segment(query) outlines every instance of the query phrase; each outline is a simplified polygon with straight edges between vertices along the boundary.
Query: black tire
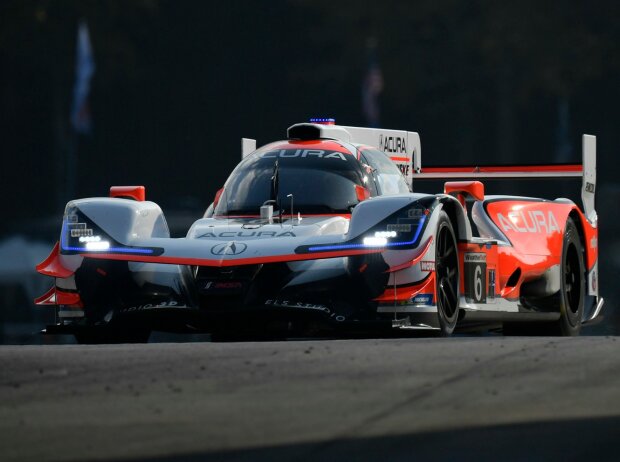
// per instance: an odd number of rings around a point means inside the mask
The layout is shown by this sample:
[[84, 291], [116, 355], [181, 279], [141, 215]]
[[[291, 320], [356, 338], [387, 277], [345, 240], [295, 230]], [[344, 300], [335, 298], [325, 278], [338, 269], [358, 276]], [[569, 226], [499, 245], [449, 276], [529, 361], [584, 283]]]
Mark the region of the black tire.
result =
[[127, 327], [123, 328], [107, 326], [87, 328], [74, 334], [76, 340], [78, 344], [109, 344], [132, 343], [148, 343], [151, 331], [143, 328], [133, 328]]
[[566, 336], [579, 336], [584, 311], [586, 290], [585, 276], [584, 252], [577, 228], [573, 220], [569, 218], [566, 223], [562, 248], [560, 280], [560, 293], [549, 300], [541, 300], [537, 304], [546, 303], [551, 307], [560, 310], [560, 318], [554, 322], [512, 323], [504, 323], [504, 335]]
[[560, 310], [561, 316], [557, 324], [556, 329], [559, 334], [565, 336], [574, 336], [579, 335], [584, 311], [586, 289], [585, 280], [585, 275], [584, 252], [577, 228], [573, 220], [569, 218], [566, 224], [563, 242], [561, 276], [560, 305]]
[[448, 216], [444, 211], [440, 211], [435, 240], [435, 260], [436, 292], [438, 319], [441, 335], [448, 336], [452, 334], [457, 323], [459, 311], [459, 271], [458, 252], [457, 245], [453, 228]]

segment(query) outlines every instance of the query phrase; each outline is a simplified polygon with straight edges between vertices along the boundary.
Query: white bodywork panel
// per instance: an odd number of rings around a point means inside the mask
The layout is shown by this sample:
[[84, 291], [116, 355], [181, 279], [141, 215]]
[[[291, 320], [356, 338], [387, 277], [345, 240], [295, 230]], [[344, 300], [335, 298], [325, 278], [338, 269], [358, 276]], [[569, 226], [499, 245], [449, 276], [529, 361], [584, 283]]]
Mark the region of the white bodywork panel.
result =
[[596, 228], [597, 222], [597, 216], [595, 208], [596, 171], [596, 137], [591, 135], [583, 135], [582, 140], [583, 170], [582, 193], [582, 201], [584, 209], [584, 213], [589, 222]]
[[242, 138], [241, 143], [242, 156], [240, 157], [244, 158], [251, 153], [256, 150], [257, 144], [256, 139]]

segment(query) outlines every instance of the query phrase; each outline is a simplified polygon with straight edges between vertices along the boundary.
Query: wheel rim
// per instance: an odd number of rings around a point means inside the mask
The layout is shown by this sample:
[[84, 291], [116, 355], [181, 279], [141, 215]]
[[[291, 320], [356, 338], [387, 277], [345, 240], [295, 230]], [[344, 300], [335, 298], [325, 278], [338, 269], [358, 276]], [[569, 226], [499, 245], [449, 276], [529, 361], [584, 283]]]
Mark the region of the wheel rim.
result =
[[576, 314], [578, 313], [581, 297], [581, 278], [578, 251], [574, 245], [570, 245], [567, 250], [566, 258], [566, 262], [564, 270], [564, 278], [566, 298], [568, 309], [571, 313]]
[[457, 313], [458, 305], [458, 264], [457, 253], [454, 239], [448, 226], [441, 226], [437, 235], [436, 248], [437, 305], [449, 320], [453, 319]]

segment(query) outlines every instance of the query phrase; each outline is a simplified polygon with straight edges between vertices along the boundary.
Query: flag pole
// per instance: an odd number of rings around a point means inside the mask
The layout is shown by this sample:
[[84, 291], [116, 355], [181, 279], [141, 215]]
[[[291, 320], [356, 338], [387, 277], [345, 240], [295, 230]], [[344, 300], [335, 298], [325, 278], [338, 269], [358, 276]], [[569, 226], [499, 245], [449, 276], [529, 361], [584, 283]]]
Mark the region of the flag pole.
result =
[[369, 37], [366, 45], [367, 61], [367, 68], [365, 77], [362, 83], [362, 111], [368, 127], [374, 128], [378, 128], [380, 124], [380, 115], [379, 96], [383, 90], [383, 76], [379, 64], [377, 56], [377, 40], [373, 37]]
[[71, 121], [66, 160], [66, 197], [68, 201], [74, 198], [77, 192], [79, 134], [90, 134], [92, 130], [92, 125], [88, 100], [90, 92], [90, 82], [95, 70], [95, 66], [87, 22], [83, 18], [78, 24], [76, 46], [75, 82], [73, 92], [73, 100], [70, 117]]

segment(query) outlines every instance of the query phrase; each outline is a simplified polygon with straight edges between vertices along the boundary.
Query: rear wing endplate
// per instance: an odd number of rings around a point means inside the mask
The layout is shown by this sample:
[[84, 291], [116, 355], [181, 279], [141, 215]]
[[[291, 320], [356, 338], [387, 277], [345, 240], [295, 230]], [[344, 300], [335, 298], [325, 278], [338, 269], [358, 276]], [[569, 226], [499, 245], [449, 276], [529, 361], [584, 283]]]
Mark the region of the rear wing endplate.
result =
[[590, 223], [595, 224], [597, 220], [595, 208], [596, 173], [596, 137], [591, 135], [582, 135], [583, 168], [582, 191], [582, 201], [585, 215]]

